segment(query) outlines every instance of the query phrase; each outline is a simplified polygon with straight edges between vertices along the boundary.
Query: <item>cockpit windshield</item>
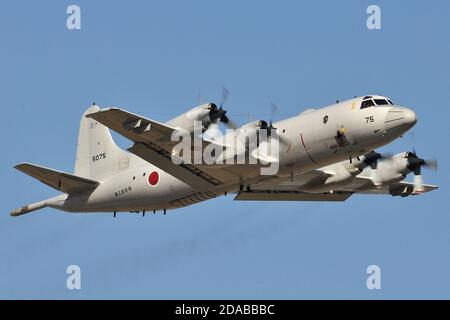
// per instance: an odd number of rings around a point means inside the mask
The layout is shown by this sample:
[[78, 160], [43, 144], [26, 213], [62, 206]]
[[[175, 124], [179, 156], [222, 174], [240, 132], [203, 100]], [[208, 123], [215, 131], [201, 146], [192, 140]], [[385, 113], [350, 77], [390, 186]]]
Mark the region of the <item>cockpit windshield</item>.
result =
[[360, 109], [377, 106], [394, 105], [394, 104], [389, 98], [377, 97], [367, 96], [363, 98]]
[[374, 99], [375, 104], [378, 105], [387, 105], [389, 104], [387, 100], [385, 99]]
[[368, 99], [370, 100], [364, 100], [361, 105], [361, 109], [367, 108], [370, 107], [375, 106], [375, 105], [372, 99]]

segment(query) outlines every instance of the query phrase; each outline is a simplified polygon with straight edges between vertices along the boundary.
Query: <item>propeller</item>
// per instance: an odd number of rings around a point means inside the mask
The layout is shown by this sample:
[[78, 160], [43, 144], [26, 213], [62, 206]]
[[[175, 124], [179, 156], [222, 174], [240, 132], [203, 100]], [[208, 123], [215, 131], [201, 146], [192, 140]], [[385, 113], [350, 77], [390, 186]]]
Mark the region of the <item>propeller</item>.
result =
[[266, 137], [267, 141], [271, 139], [272, 135], [272, 129], [276, 130], [276, 129], [271, 123], [269, 124], [264, 120], [260, 120], [256, 123], [257, 131], [257, 137], [256, 135], [257, 141], [257, 145], [261, 144], [260, 143], [259, 139], [260, 137], [259, 132], [261, 131], [266, 132]]
[[281, 142], [283, 144], [288, 145], [290, 141], [286, 138], [284, 136], [280, 136], [276, 127], [273, 126], [273, 120], [277, 113], [279, 109], [277, 105], [273, 102], [271, 102], [270, 105], [270, 117], [269, 124], [266, 129], [268, 130], [268, 137], [271, 137], [274, 132], [279, 142]]
[[275, 129], [277, 128], [273, 127], [272, 123], [269, 124], [267, 121], [263, 120], [259, 120], [256, 126], [260, 129], [265, 130], [267, 130], [267, 136], [269, 137], [271, 134], [271, 129]]
[[[233, 129], [234, 130], [238, 128], [238, 125], [234, 122], [227, 116], [224, 114], [225, 115], [221, 116], [220, 121], [226, 125], [229, 129]], [[226, 114], [226, 111], [225, 112]]]
[[377, 187], [381, 186], [381, 182], [380, 179], [378, 172], [378, 160], [383, 159], [389, 159], [393, 156], [392, 155], [391, 153], [386, 153], [382, 154], [374, 151], [370, 152], [364, 156], [363, 162], [371, 168], [370, 176], [375, 186]]
[[224, 87], [222, 87], [222, 97], [220, 105], [220, 108], [224, 108], [223, 107], [228, 98], [230, 93], [228, 89]]
[[202, 97], [200, 93], [198, 93], [197, 98], [197, 105], [200, 105], [202, 102]]
[[225, 124], [228, 128], [232, 129], [236, 129], [239, 127], [226, 115], [227, 111], [224, 110], [223, 107], [228, 98], [230, 93], [228, 89], [224, 87], [222, 87], [222, 98], [219, 106], [219, 112], [221, 113], [219, 119], [219, 121]]
[[389, 159], [392, 157], [392, 153], [384, 153], [382, 154], [375, 151], [371, 151], [364, 156], [363, 162], [367, 165], [371, 167], [371, 169], [372, 169], [376, 170], [378, 167], [378, 160], [383, 159]]
[[273, 119], [276, 115], [278, 111], [278, 107], [275, 103], [271, 102], [270, 107], [270, 124], [272, 124], [273, 120]]
[[421, 172], [422, 167], [430, 169], [436, 171], [438, 166], [436, 159], [432, 159], [426, 160], [418, 157], [414, 149], [412, 152], [407, 152], [405, 157], [407, 160], [407, 168], [414, 173], [414, 179], [413, 181], [414, 185], [414, 189], [413, 193], [417, 194], [425, 191], [424, 187], [423, 178]]
[[227, 111], [223, 109], [223, 107], [228, 98], [229, 94], [230, 94], [228, 90], [224, 87], [222, 87], [222, 96], [221, 101], [218, 108], [216, 104], [212, 103], [209, 104], [208, 109], [210, 110], [209, 115], [209, 117], [213, 123], [221, 122], [225, 124], [228, 128], [232, 129], [236, 129], [239, 127], [226, 115]]

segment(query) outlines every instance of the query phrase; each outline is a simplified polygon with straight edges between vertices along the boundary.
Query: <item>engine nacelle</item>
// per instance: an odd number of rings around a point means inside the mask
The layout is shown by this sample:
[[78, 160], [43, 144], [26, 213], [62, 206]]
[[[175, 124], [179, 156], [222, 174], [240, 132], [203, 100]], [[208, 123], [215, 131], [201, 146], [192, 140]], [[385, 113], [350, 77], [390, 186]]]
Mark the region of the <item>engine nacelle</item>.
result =
[[198, 121], [202, 123], [202, 132], [206, 130], [210, 125], [214, 121], [225, 115], [226, 111], [222, 109], [217, 107], [214, 103], [207, 103], [196, 107], [168, 121], [166, 124], [172, 127], [177, 128], [185, 129], [191, 132], [195, 131], [194, 130], [194, 122]]
[[377, 179], [379, 183], [388, 183], [402, 180], [411, 172], [408, 168], [408, 163], [407, 159], [408, 155], [408, 152], [402, 152], [391, 157], [391, 158], [379, 161], [377, 171], [378, 178]]
[[264, 120], [259, 120], [246, 124], [238, 129], [238, 141], [243, 144], [247, 145], [248, 144], [253, 144], [257, 146], [264, 140], [268, 141], [267, 140], [271, 134], [270, 130], [273, 128]]
[[266, 121], [264, 120], [256, 120], [258, 121], [251, 122], [246, 124], [239, 128], [239, 130], [240, 134], [245, 135], [257, 134], [258, 133], [260, 129], [267, 129], [268, 127], [268, 125]]

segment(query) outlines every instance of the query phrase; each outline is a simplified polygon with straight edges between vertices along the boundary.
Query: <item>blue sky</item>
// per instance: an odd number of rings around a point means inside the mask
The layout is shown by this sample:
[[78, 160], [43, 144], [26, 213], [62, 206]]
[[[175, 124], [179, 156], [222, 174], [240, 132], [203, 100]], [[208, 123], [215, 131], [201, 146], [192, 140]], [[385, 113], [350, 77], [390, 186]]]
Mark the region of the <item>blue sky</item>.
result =
[[[107, 298], [192, 299], [409, 298], [450, 298], [450, 218], [448, 210], [448, 156], [450, 81], [450, 4], [446, 1], [203, 1], [4, 1], [0, 1], [0, 105], [2, 110], [0, 176], [3, 185], [0, 215], [0, 298]], [[399, 198], [371, 196], [354, 196], [344, 203], [283, 203], [235, 202], [228, 196], [162, 215], [141, 217], [134, 214], [123, 214], [114, 219], [110, 214], [76, 215], [46, 209], [18, 218], [8, 216], [11, 209], [55, 195], [55, 191], [13, 169], [14, 164], [26, 161], [69, 172], [73, 170], [80, 115], [93, 101], [102, 106], [116, 106], [163, 121], [195, 105], [199, 94], [207, 101], [219, 101], [221, 86], [226, 86], [231, 93], [227, 108], [237, 122], [268, 117], [271, 100], [279, 106], [278, 118], [295, 115], [307, 108], [325, 106], [337, 100], [370, 93], [387, 95], [399, 104], [415, 109], [420, 119], [410, 135], [382, 149], [394, 153], [415, 148], [424, 158], [436, 158], [441, 162], [438, 173], [426, 172], [426, 182], [440, 185], [438, 190], [420, 197]], [[82, 30], [66, 30], [66, 7], [74, 3], [82, 8]], [[366, 9], [371, 3], [381, 6], [382, 30], [369, 31], [366, 27]], [[66, 266], [78, 264], [82, 272], [82, 290], [66, 290]], [[380, 265], [382, 273], [382, 290], [366, 289], [366, 267], [373, 264]], [[117, 137], [118, 144], [125, 147], [130, 143]]]

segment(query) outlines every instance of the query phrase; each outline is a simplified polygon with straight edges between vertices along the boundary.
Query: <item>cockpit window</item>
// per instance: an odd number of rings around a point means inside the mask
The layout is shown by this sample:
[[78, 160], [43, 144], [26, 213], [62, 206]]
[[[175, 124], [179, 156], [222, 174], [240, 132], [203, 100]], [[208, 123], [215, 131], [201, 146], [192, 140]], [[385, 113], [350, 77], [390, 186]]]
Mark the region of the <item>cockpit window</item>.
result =
[[374, 102], [370, 99], [371, 100], [364, 100], [361, 104], [361, 109], [367, 108], [370, 107], [375, 106]]
[[389, 99], [386, 100], [392, 105], [394, 105], [394, 103]]
[[385, 99], [374, 99], [374, 100], [377, 106], [378, 105], [387, 105], [389, 104], [387, 100]]

